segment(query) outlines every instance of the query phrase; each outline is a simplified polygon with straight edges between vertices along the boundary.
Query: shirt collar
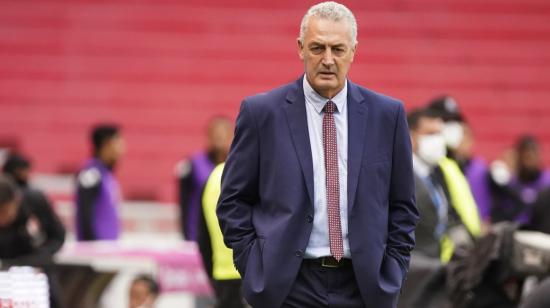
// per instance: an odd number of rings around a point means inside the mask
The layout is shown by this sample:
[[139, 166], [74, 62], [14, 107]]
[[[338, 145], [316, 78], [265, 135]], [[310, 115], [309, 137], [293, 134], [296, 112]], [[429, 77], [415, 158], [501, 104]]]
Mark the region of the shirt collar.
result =
[[[329, 100], [319, 94], [312, 88], [307, 79], [307, 76], [304, 75], [303, 80], [303, 88], [306, 102], [312, 104], [317, 113], [321, 113], [325, 105]], [[334, 102], [338, 110], [337, 113], [343, 112], [347, 101], [347, 78], [343, 89], [332, 98], [331, 101]]]

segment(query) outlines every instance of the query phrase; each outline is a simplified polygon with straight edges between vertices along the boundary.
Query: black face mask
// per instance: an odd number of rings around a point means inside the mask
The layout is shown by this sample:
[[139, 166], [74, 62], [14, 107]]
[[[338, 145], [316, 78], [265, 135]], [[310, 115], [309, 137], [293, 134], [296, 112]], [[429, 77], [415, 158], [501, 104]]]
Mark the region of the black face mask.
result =
[[528, 183], [532, 182], [536, 180], [540, 177], [541, 173], [541, 170], [537, 168], [521, 168], [518, 173], [518, 177], [520, 181], [524, 183]]

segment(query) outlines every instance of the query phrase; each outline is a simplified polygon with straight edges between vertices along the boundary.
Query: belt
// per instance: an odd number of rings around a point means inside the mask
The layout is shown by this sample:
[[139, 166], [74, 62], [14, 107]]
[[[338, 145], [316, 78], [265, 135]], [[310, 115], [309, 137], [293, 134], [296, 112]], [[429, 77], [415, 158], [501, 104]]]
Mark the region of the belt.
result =
[[342, 258], [339, 262], [332, 256], [325, 256], [327, 257], [323, 257], [314, 259], [304, 259], [304, 261], [318, 265], [325, 268], [336, 268], [351, 267], [352, 263], [351, 259], [346, 258]]

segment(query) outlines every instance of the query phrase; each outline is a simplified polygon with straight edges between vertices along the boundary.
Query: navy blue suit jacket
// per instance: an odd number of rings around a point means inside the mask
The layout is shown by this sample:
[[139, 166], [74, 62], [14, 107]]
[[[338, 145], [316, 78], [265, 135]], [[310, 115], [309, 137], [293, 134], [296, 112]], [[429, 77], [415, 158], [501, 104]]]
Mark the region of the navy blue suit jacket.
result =
[[[233, 250], [235, 264], [243, 279], [243, 289], [246, 300], [254, 307], [280, 307], [290, 290], [299, 270], [312, 228], [314, 210], [312, 157], [308, 131], [302, 79], [265, 93], [246, 98], [242, 103], [236, 126], [235, 136], [225, 167], [217, 213], [226, 244]], [[367, 307], [383, 308], [396, 306], [398, 295], [408, 268], [410, 253], [414, 246], [414, 231], [418, 218], [415, 202], [415, 192], [410, 139], [403, 105], [396, 100], [348, 82], [348, 208], [349, 240], [353, 266], [361, 295]]]

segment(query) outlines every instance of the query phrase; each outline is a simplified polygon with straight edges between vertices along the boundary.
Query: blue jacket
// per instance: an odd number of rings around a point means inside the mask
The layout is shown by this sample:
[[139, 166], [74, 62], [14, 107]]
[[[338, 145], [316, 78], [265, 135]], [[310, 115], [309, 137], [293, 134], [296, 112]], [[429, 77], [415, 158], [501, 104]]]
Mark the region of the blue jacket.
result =
[[[313, 181], [312, 158], [307, 125], [305, 101], [301, 77], [295, 82], [262, 94], [246, 98], [242, 103], [237, 121], [235, 137], [225, 167], [217, 212], [226, 244], [233, 249], [235, 265], [243, 278], [243, 291], [246, 299], [254, 307], [280, 307], [289, 292], [298, 273], [312, 228], [313, 216]], [[410, 253], [414, 246], [414, 231], [418, 218], [418, 212], [415, 206], [415, 193], [411, 147], [405, 112], [401, 103], [392, 99], [348, 82], [348, 209], [349, 239], [353, 265], [359, 289], [367, 307], [383, 308], [396, 306], [398, 295], [408, 268]]]

